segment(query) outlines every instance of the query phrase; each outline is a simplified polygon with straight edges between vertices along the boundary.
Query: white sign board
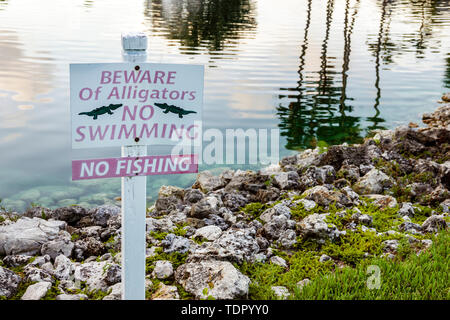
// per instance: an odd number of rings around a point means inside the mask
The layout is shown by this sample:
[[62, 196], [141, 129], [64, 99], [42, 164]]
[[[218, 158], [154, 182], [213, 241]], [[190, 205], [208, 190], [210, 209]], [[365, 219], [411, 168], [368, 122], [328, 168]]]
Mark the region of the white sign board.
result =
[[72, 149], [130, 145], [163, 145], [172, 145], [177, 144], [181, 141], [191, 141], [198, 138], [198, 131], [202, 117], [203, 99], [204, 69], [203, 65], [162, 64], [144, 63], [128, 63], [70, 64], [70, 92]]

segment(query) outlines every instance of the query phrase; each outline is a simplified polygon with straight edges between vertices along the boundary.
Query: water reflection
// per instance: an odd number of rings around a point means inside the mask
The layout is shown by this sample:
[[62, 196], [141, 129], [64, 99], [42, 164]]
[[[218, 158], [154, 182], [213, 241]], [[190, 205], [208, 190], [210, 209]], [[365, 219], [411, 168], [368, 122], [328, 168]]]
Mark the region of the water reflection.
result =
[[210, 51], [218, 51], [223, 50], [225, 45], [234, 43], [243, 36], [248, 37], [252, 34], [249, 32], [256, 28], [256, 21], [254, 15], [254, 4], [248, 0], [173, 0], [147, 0], [145, 4], [145, 9], [144, 14], [151, 20], [150, 25], [152, 33], [161, 33], [162, 30], [166, 31], [165, 35], [168, 39], [175, 40], [179, 40], [181, 45], [190, 49], [181, 53], [193, 54], [197, 54], [198, 48], [203, 47]]
[[[362, 142], [363, 130], [386, 129], [385, 121], [380, 110], [382, 95], [382, 67], [397, 63], [395, 58], [413, 51], [417, 59], [425, 58], [426, 49], [435, 49], [440, 42], [439, 38], [433, 35], [439, 31], [440, 24], [447, 21], [440, 18], [448, 8], [448, 1], [444, 7], [441, 1], [404, 1], [400, 2], [385, 0], [376, 2], [379, 9], [378, 31], [375, 37], [369, 37], [366, 43], [368, 50], [374, 58], [374, 80], [373, 85], [375, 90], [372, 116], [361, 117], [354, 115], [355, 99], [348, 95], [352, 47], [352, 36], [360, 7], [360, 0], [344, 0], [343, 30], [342, 63], [339, 72], [336, 60], [338, 55], [329, 56], [328, 47], [330, 39], [330, 31], [333, 27], [333, 18], [336, 14], [335, 0], [328, 0], [322, 12], [313, 12], [313, 1], [306, 1], [306, 8], [307, 13], [299, 60], [299, 79], [295, 88], [283, 87], [279, 89], [284, 93], [278, 96], [280, 102], [277, 108], [277, 114], [280, 120], [279, 126], [287, 142], [285, 148], [290, 149], [301, 149], [315, 146], [319, 143], [325, 144], [352, 143]], [[320, 70], [305, 70], [305, 66], [313, 63], [314, 57], [308, 57], [307, 53], [310, 40], [311, 16], [324, 16], [325, 33], [321, 44]], [[418, 30], [411, 32], [405, 32], [399, 36], [398, 30], [394, 40], [391, 34], [392, 14], [396, 10], [395, 14], [403, 14], [409, 19], [408, 14], [413, 16], [412, 22]], [[449, 86], [449, 58], [447, 58], [447, 69], [444, 85]], [[284, 103], [287, 98], [290, 103]], [[363, 128], [362, 121], [366, 123]]]
[[448, 88], [450, 88], [450, 54], [448, 54], [448, 57], [446, 59], [446, 67], [445, 74], [443, 82], [445, 87]]
[[[334, 57], [329, 57], [327, 52], [335, 0], [328, 0], [326, 8], [325, 35], [322, 44], [320, 69], [318, 73], [318, 80], [305, 80], [304, 69], [306, 61], [305, 57], [308, 46], [312, 9], [312, 0], [307, 2], [307, 16], [303, 41], [301, 48], [298, 86], [294, 88], [279, 88], [284, 91], [296, 92], [296, 101], [290, 102], [287, 108], [281, 103], [276, 110], [280, 120], [279, 126], [282, 130], [282, 135], [287, 137], [286, 149], [301, 149], [307, 147], [313, 147], [320, 143], [335, 144], [346, 142], [355, 143], [361, 141], [360, 132], [359, 117], [350, 115], [353, 109], [349, 103], [352, 99], [347, 96], [348, 71], [350, 62], [351, 44], [351, 39], [359, 7], [359, 0], [350, 8], [350, 1], [347, 0], [345, 4], [343, 60], [342, 71], [340, 75], [335, 71], [333, 66], [327, 63], [330, 58], [334, 60]], [[279, 95], [280, 100], [285, 95]], [[287, 96], [292, 97], [293, 93]]]
[[52, 73], [54, 66], [48, 62], [52, 60], [48, 52], [44, 50], [40, 51], [38, 57], [31, 57], [26, 54], [19, 36], [16, 32], [9, 30], [0, 30], [0, 87], [0, 91], [13, 92], [12, 100], [23, 102], [43, 102], [42, 98], [38, 100], [38, 96], [49, 92], [52, 88]]

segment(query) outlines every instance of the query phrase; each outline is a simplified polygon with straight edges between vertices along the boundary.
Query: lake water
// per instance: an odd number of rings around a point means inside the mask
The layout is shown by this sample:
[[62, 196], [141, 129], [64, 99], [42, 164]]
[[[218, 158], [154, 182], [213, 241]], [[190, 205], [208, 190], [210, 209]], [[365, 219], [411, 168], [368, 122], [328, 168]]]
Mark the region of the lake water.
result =
[[[432, 111], [443, 92], [450, 90], [450, 1], [304, 0], [168, 0], [146, 1], [100, 0], [96, 1], [66, 0], [0, 0], [0, 197], [7, 208], [22, 210], [34, 202], [53, 208], [77, 203], [88, 206], [117, 202], [113, 199], [120, 195], [120, 179], [107, 179], [78, 182], [71, 182], [71, 160], [115, 156], [120, 156], [120, 148], [104, 148], [93, 150], [72, 150], [70, 142], [69, 91], [69, 63], [122, 62], [120, 36], [122, 32], [140, 30], [149, 35], [148, 61], [158, 63], [192, 63], [205, 65], [205, 82], [203, 128], [251, 128], [280, 129], [280, 157], [319, 144], [356, 143], [373, 128], [390, 128], [413, 121], [419, 123], [421, 113]], [[148, 201], [153, 201], [161, 185], [169, 184], [186, 187], [196, 178], [192, 175], [148, 177]], [[148, 153], [161, 154], [169, 150], [153, 147]], [[224, 165], [203, 166], [199, 168], [220, 170]], [[237, 167], [248, 169], [256, 166], [242, 165]]]

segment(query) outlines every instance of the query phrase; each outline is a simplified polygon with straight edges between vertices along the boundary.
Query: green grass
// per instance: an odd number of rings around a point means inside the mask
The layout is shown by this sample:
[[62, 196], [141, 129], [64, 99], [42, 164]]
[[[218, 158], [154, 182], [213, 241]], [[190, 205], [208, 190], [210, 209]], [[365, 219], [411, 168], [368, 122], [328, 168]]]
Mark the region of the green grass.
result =
[[293, 291], [297, 282], [305, 278], [313, 278], [331, 271], [333, 267], [330, 261], [323, 263], [319, 262], [319, 257], [314, 254], [314, 252], [298, 251], [288, 258], [289, 270], [287, 271], [282, 267], [278, 265], [270, 263], [252, 263], [244, 262], [241, 266], [235, 265], [241, 272], [250, 277], [252, 281], [249, 288], [249, 295], [250, 299], [263, 300], [277, 299], [271, 289], [272, 286], [284, 286]]
[[[450, 233], [446, 231], [439, 234], [431, 248], [418, 256], [411, 252], [402, 253], [407, 255], [402, 262], [397, 259], [393, 261], [379, 258], [364, 261], [355, 268], [346, 267], [337, 271], [328, 277], [318, 277], [300, 291], [296, 289], [293, 298], [313, 300], [321, 299], [344, 300], [352, 299], [389, 300], [433, 299], [446, 300], [450, 299], [449, 282], [448, 274], [449, 270], [448, 245], [450, 238]], [[374, 265], [380, 267], [380, 289], [369, 289], [367, 285], [371, 275], [366, 272], [369, 265]]]
[[[389, 260], [381, 257], [383, 247], [382, 242], [391, 237], [378, 237], [372, 232], [362, 232], [360, 229], [354, 232], [349, 232], [338, 241], [333, 243], [329, 242], [322, 245], [309, 241], [299, 241], [296, 252], [290, 255], [282, 254], [290, 266], [287, 270], [277, 265], [270, 263], [249, 263], [245, 262], [241, 265], [234, 265], [252, 280], [249, 290], [249, 299], [267, 300], [278, 299], [271, 290], [271, 286], [285, 286], [292, 294], [291, 299], [391, 299], [395, 300], [408, 299], [450, 299], [448, 274], [449, 268], [448, 251], [447, 247], [450, 239], [450, 234], [447, 230], [438, 235], [431, 248], [417, 256], [416, 252], [417, 246], [411, 247], [406, 238], [402, 237], [399, 242], [398, 252], [394, 260]], [[367, 273], [369, 265], [378, 266], [381, 272], [381, 287], [377, 289], [368, 289], [367, 284], [372, 274]], [[319, 256], [324, 253], [329, 255], [334, 259], [343, 262], [345, 267], [339, 268], [330, 261], [323, 263], [319, 262]], [[313, 281], [300, 292], [297, 287], [297, 282], [308, 277]], [[364, 256], [367, 251], [371, 256]]]

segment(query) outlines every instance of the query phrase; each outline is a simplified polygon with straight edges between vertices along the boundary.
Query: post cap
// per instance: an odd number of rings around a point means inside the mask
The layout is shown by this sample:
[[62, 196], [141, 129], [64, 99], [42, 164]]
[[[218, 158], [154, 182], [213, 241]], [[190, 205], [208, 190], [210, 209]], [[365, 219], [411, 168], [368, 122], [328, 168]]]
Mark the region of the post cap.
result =
[[123, 50], [146, 50], [147, 48], [147, 37], [145, 33], [141, 32], [127, 32], [129, 33], [124, 33], [121, 35], [122, 45]]

